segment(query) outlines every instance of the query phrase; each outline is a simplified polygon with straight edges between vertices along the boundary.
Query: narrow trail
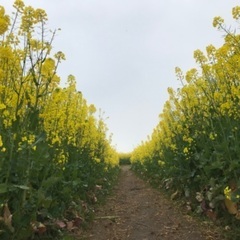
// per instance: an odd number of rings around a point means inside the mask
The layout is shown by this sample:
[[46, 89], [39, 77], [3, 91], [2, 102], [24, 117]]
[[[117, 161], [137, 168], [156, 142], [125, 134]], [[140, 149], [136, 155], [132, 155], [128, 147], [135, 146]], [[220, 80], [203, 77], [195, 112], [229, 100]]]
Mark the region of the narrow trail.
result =
[[224, 239], [217, 236], [218, 234], [210, 229], [209, 225], [200, 224], [194, 220], [189, 216], [182, 213], [174, 206], [172, 202], [167, 199], [158, 191], [152, 188], [134, 175], [129, 166], [123, 166], [120, 175], [119, 181], [113, 192], [113, 195], [108, 198], [107, 203], [96, 211], [96, 217], [90, 229], [85, 232], [81, 233], [78, 239], [93, 240], [171, 240], [207, 240]]

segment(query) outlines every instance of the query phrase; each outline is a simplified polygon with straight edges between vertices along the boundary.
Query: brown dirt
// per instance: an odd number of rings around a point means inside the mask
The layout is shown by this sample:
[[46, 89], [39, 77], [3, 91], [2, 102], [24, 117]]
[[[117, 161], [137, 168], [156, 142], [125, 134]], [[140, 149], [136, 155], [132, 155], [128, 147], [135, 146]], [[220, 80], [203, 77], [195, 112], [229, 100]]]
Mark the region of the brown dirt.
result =
[[106, 204], [102, 206], [97, 210], [95, 219], [88, 230], [80, 234], [76, 239], [95, 240], [205, 240], [222, 239], [210, 223], [201, 223], [197, 220], [184, 213], [169, 199], [157, 190], [152, 188], [140, 179], [131, 171], [129, 166], [123, 166], [120, 175], [119, 181], [112, 194], [108, 199]]

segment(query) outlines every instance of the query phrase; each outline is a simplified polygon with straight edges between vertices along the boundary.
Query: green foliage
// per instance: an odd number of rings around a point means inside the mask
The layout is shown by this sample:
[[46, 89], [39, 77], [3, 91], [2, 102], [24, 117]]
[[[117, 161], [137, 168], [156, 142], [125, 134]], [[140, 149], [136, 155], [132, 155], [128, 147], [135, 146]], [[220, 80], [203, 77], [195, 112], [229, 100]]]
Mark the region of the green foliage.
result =
[[12, 24], [3, 7], [0, 7], [0, 160], [0, 239], [52, 239], [57, 238], [65, 231], [70, 231], [76, 227], [83, 226], [87, 220], [91, 219], [93, 212], [93, 206], [109, 192], [118, 174], [118, 155], [111, 145], [111, 141], [107, 136], [107, 128], [101, 116], [96, 119], [95, 114], [96, 110], [93, 105], [88, 105], [82, 94], [77, 91], [75, 78], [70, 75], [65, 88], [59, 86], [60, 79], [56, 73], [58, 65], [65, 58], [62, 51], [52, 55], [52, 45], [56, 32], [47, 30], [47, 16], [44, 10], [25, 6], [22, 0], [16, 0], [14, 4], [16, 11]]
[[[184, 75], [178, 67], [176, 73], [183, 86], [176, 91], [169, 88], [169, 99], [165, 104], [159, 123], [154, 130], [150, 139], [138, 147], [133, 151], [131, 159], [134, 169], [154, 183], [160, 185], [173, 192], [178, 191], [178, 196], [184, 197], [193, 211], [209, 216], [213, 219], [219, 218], [226, 220], [235, 227], [235, 234], [240, 224], [239, 210], [240, 202], [239, 192], [240, 186], [240, 163], [239, 159], [240, 153], [240, 131], [239, 127], [240, 117], [240, 85], [239, 62], [240, 54], [239, 50], [240, 36], [235, 31], [230, 32], [218, 16], [214, 21], [214, 25], [225, 32], [224, 44], [218, 49], [211, 45], [206, 48], [206, 54], [198, 50], [193, 53], [198, 67], [190, 70]], [[233, 8], [233, 18], [239, 17], [240, 8]]]
[[130, 165], [131, 163], [130, 159], [131, 157], [131, 153], [120, 153], [118, 154], [119, 156], [119, 161], [120, 165]]

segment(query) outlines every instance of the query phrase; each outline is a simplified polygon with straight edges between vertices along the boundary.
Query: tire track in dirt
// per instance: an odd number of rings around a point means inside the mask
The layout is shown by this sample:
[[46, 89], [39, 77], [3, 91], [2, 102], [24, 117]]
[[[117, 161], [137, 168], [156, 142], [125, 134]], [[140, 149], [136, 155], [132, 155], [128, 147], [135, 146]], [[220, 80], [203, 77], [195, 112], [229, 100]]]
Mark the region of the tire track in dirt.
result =
[[162, 196], [160, 192], [154, 189], [135, 176], [135, 174], [131, 171], [129, 166], [123, 166], [120, 175], [119, 181], [112, 194], [108, 199], [106, 204], [97, 210], [95, 219], [91, 225], [90, 229], [86, 232], [82, 232], [77, 239], [94, 240], [171, 240], [211, 240], [221, 239], [215, 231], [205, 224], [205, 226], [201, 225], [189, 216], [182, 213], [177, 209], [173, 205], [166, 197]]

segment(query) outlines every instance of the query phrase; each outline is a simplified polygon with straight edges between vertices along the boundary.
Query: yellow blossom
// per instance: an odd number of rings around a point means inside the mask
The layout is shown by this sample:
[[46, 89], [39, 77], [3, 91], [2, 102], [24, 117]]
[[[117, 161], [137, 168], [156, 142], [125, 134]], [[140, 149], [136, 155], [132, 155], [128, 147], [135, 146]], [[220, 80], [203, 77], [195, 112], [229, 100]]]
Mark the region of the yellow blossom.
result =
[[0, 103], [0, 110], [7, 108], [6, 107], [6, 105], [2, 103]]
[[7, 30], [10, 22], [9, 16], [5, 15], [5, 10], [1, 5], [0, 8], [0, 35], [4, 34]]
[[1, 152], [6, 152], [6, 148], [4, 146], [1, 150]]
[[209, 134], [209, 138], [212, 140], [215, 140], [217, 136], [217, 134], [212, 132]]
[[158, 161], [158, 165], [162, 167], [163, 166], [165, 165], [165, 162], [160, 160]]
[[213, 27], [215, 27], [220, 28], [223, 23], [224, 23], [224, 19], [223, 19], [219, 16], [218, 16], [214, 18], [213, 21]]
[[186, 155], [189, 151], [187, 147], [186, 146], [183, 150], [183, 151]]
[[240, 6], [237, 6], [233, 8], [232, 11], [232, 15], [234, 19], [238, 20], [240, 17]]
[[224, 190], [224, 194], [227, 199], [231, 200], [231, 192], [232, 192], [230, 188], [229, 187], [228, 185]]

